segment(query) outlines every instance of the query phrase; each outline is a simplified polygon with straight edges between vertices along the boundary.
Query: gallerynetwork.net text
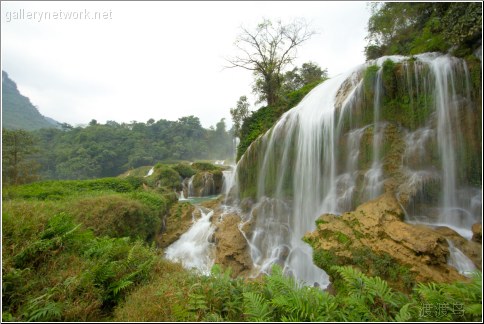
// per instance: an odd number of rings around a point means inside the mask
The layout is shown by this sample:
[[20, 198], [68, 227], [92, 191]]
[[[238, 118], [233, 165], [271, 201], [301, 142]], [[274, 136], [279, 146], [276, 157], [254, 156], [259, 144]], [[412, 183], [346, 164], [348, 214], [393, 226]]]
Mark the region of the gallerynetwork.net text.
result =
[[5, 14], [6, 22], [11, 22], [15, 20], [30, 20], [34, 21], [39, 22], [50, 20], [108, 20], [112, 19], [112, 10], [106, 11], [90, 11], [86, 9], [82, 11], [65, 11], [61, 10], [53, 11], [31, 11], [23, 9], [12, 11], [6, 11]]

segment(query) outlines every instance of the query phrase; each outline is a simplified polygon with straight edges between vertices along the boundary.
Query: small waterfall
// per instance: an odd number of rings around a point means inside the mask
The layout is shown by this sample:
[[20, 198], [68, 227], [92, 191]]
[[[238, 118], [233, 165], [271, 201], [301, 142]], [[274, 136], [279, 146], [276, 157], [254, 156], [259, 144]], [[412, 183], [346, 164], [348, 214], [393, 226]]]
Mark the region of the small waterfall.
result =
[[222, 171], [223, 173], [223, 181], [221, 193], [228, 197], [229, 191], [233, 188], [235, 180], [235, 165], [230, 165], [230, 169]]
[[452, 240], [446, 239], [449, 247], [449, 253], [448, 264], [456, 269], [461, 274], [468, 276], [474, 271], [476, 270], [474, 263], [461, 251], [455, 246]]
[[213, 210], [207, 210], [200, 208], [199, 209], [202, 215], [200, 219], [196, 220], [189, 230], [182, 235], [179, 239], [168, 247], [165, 252], [165, 257], [169, 260], [176, 262], [181, 262], [184, 268], [189, 269], [195, 269], [201, 273], [206, 275], [210, 274], [211, 269], [214, 263], [214, 245], [211, 241], [215, 229], [211, 222], [211, 218], [213, 214]]
[[154, 167], [152, 167], [145, 176], [146, 177], [151, 176], [152, 175], [154, 171]]
[[179, 196], [178, 201], [185, 201], [189, 200], [184, 196], [184, 191], [182, 190], [181, 189]]
[[188, 197], [187, 195], [188, 199], [190, 197], [194, 197], [195, 195], [194, 191], [193, 180], [195, 176], [194, 176], [190, 177], [190, 178], [188, 182]]

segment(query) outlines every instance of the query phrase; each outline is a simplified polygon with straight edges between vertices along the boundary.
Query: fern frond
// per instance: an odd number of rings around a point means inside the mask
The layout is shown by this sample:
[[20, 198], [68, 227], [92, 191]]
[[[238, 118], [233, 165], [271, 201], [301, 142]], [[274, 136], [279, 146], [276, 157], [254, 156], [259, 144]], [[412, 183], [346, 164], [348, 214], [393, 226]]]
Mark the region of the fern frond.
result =
[[398, 322], [406, 322], [411, 320], [412, 316], [412, 315], [409, 309], [413, 304], [412, 303], [408, 303], [403, 306], [395, 317], [395, 321]]
[[244, 292], [244, 313], [248, 316], [250, 321], [255, 321], [259, 322], [266, 321], [271, 321], [271, 311], [265, 299], [259, 294], [252, 292]]
[[108, 289], [108, 291], [112, 291], [113, 295], [116, 296], [123, 290], [133, 284], [133, 282], [129, 280], [121, 280], [110, 285]]

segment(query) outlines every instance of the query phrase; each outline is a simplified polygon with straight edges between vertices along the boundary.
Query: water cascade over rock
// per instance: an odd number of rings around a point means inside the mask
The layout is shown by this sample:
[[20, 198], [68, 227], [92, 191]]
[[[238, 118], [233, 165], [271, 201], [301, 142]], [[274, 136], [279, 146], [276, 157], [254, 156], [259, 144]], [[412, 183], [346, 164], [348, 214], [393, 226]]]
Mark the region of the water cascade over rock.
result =
[[214, 262], [215, 245], [210, 241], [215, 229], [211, 222], [211, 218], [213, 214], [213, 210], [208, 210], [203, 208], [199, 208], [201, 215], [200, 219], [197, 220], [193, 219], [193, 224], [188, 231], [183, 234], [179, 239], [168, 247], [165, 252], [166, 258], [172, 261], [182, 263], [183, 267], [196, 270], [203, 274], [208, 275]]
[[480, 79], [476, 82], [465, 61], [446, 55], [428, 53], [411, 57], [396, 56], [384, 57], [327, 80], [312, 91], [294, 108], [285, 113], [269, 131], [252, 143], [237, 165], [235, 180], [237, 188], [231, 192], [236, 194], [241, 208], [247, 212], [242, 217], [241, 227], [248, 242], [253, 263], [257, 273], [266, 273], [274, 263], [282, 264], [286, 273], [309, 284], [318, 283], [322, 286], [328, 285], [327, 275], [321, 269], [313, 265], [311, 247], [301, 240], [307, 232], [316, 229], [315, 220], [322, 214], [343, 214], [384, 193], [393, 195], [404, 210], [407, 221], [449, 227], [469, 239], [472, 235], [471, 226], [481, 221], [482, 205], [481, 175], [481, 124]]

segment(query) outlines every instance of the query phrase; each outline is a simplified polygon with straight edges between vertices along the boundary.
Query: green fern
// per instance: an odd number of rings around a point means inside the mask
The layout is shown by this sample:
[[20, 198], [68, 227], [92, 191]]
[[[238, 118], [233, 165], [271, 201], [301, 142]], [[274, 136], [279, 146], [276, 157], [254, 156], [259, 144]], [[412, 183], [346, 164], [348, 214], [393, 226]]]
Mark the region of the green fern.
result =
[[52, 321], [61, 319], [62, 309], [60, 304], [51, 300], [53, 293], [52, 288], [49, 292], [38, 297], [32, 299], [28, 301], [26, 311], [23, 315], [29, 322], [46, 321]]
[[254, 292], [248, 291], [243, 293], [244, 299], [244, 312], [247, 316], [250, 321], [261, 322], [266, 322], [272, 320], [271, 313], [272, 313], [269, 305], [262, 295]]
[[410, 311], [410, 307], [412, 307], [416, 306], [412, 303], [408, 303], [401, 307], [398, 313], [397, 315], [396, 313], [395, 320], [397, 322], [406, 322], [411, 320], [412, 318], [412, 314]]
[[128, 280], [124, 279], [126, 280], [121, 280], [113, 283], [109, 286], [108, 291], [112, 291], [113, 295], [116, 296], [120, 293], [120, 291], [124, 290], [134, 283], [133, 282], [133, 281]]

